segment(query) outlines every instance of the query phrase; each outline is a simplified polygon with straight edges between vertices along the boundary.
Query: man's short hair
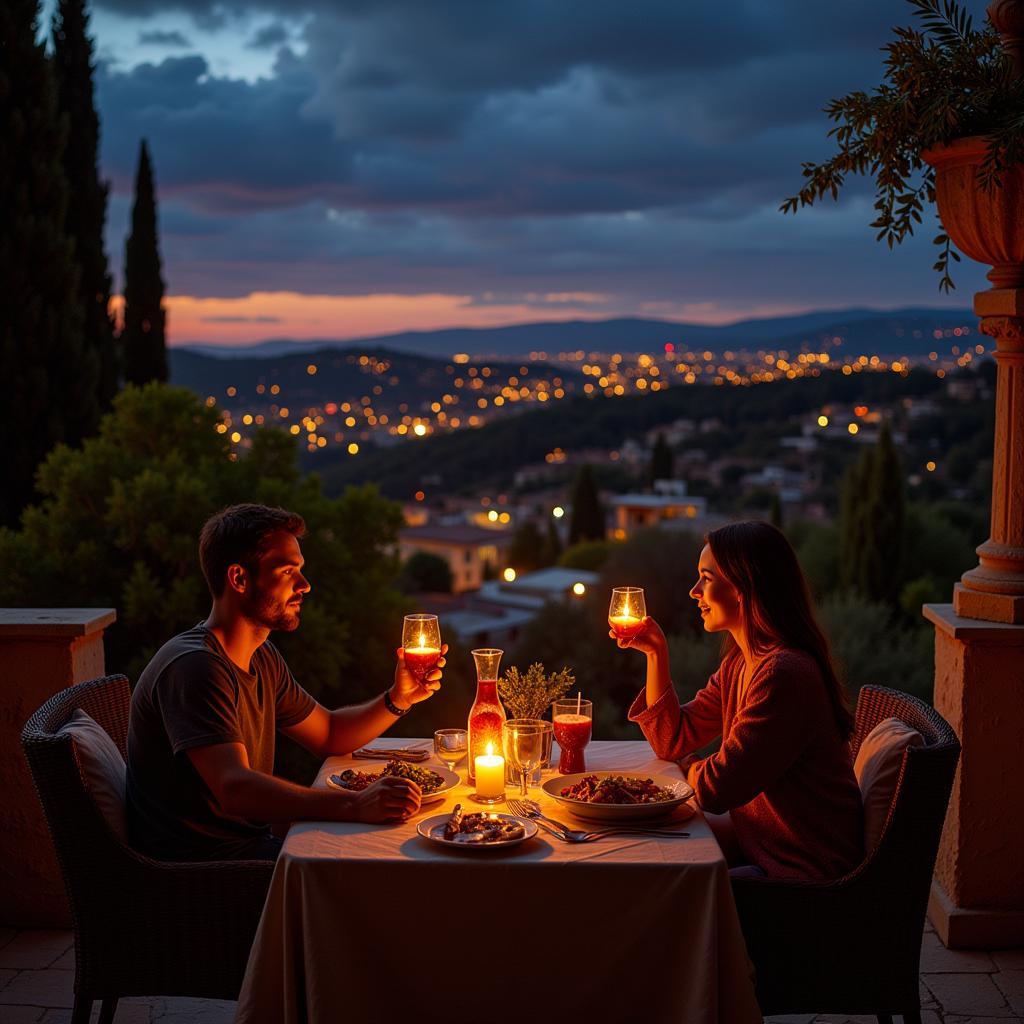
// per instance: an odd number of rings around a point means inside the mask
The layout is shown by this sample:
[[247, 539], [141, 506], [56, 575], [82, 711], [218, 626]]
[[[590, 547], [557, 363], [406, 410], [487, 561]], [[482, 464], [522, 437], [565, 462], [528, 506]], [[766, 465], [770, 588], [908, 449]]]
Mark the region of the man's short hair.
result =
[[305, 523], [302, 517], [285, 509], [250, 503], [229, 506], [209, 518], [202, 527], [199, 542], [199, 551], [202, 570], [208, 586], [213, 596], [218, 597], [224, 592], [228, 567], [239, 563], [255, 572], [259, 559], [267, 551], [269, 537], [276, 532], [285, 531], [300, 539], [305, 534]]

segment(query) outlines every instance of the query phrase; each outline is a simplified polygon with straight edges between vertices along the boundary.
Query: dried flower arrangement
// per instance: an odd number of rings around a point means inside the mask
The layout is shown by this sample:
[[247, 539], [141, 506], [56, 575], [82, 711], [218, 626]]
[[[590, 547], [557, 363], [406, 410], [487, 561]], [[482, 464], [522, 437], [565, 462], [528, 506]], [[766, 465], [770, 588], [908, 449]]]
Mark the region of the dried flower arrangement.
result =
[[514, 718], [541, 718], [554, 701], [564, 696], [575, 683], [574, 673], [567, 668], [548, 674], [542, 664], [538, 662], [531, 665], [523, 675], [516, 667], [510, 667], [498, 683], [499, 695], [510, 716]]

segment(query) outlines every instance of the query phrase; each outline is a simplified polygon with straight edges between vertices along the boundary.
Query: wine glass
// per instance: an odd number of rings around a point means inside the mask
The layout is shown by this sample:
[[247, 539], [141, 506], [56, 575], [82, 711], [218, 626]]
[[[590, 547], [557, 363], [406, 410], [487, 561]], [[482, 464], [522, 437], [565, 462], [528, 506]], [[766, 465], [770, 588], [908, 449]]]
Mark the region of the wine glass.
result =
[[435, 730], [434, 737], [434, 751], [437, 757], [451, 769], [466, 756], [468, 748], [468, 738], [466, 729], [454, 728]]
[[643, 621], [646, 615], [646, 608], [643, 588], [637, 587], [615, 587], [612, 591], [608, 617], [609, 625], [619, 640], [632, 640], [643, 629]]
[[418, 613], [404, 616], [402, 640], [405, 664], [413, 675], [421, 682], [436, 667], [441, 651], [441, 638], [438, 617], [432, 614]]
[[520, 795], [525, 797], [528, 793], [528, 780], [536, 768], [540, 765], [543, 755], [543, 739], [547, 723], [538, 720], [520, 719], [513, 719], [505, 722], [502, 727], [502, 740], [505, 757], [520, 774]]
[[561, 752], [558, 769], [561, 774], [572, 774], [585, 771], [584, 749], [590, 741], [592, 732], [592, 701], [577, 698], [556, 700], [553, 706], [553, 722], [554, 738], [558, 742]]

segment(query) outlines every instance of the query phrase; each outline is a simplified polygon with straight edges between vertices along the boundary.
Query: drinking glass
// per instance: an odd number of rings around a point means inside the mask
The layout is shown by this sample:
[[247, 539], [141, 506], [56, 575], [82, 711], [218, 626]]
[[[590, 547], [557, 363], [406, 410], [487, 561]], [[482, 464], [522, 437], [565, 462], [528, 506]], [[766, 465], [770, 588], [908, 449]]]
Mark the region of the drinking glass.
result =
[[448, 769], [454, 769], [454, 765], [460, 761], [466, 756], [468, 748], [468, 738], [466, 729], [454, 728], [448, 728], [435, 731], [434, 736], [434, 751], [438, 758], [447, 765]]
[[502, 737], [504, 757], [519, 771], [520, 795], [528, 796], [528, 779], [541, 762], [543, 753], [543, 738], [547, 723], [531, 719], [513, 719], [505, 722], [502, 727]]
[[646, 608], [643, 588], [638, 587], [615, 587], [612, 591], [608, 617], [609, 626], [620, 640], [631, 640], [641, 631], [646, 613]]
[[417, 613], [404, 616], [402, 642], [405, 663], [409, 670], [421, 682], [435, 668], [440, 657], [441, 647], [441, 638], [438, 619], [434, 614]]
[[558, 769], [561, 774], [571, 774], [585, 771], [584, 750], [591, 738], [592, 728], [592, 702], [588, 700], [572, 699], [555, 700], [553, 707], [553, 724], [554, 738], [558, 742], [561, 752]]

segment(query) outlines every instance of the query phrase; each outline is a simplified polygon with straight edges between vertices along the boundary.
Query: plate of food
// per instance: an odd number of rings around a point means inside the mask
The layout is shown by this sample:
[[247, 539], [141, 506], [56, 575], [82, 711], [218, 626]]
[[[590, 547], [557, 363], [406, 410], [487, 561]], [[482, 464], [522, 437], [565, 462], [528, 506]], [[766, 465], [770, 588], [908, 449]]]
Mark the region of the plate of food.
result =
[[444, 768], [426, 767], [395, 759], [386, 762], [370, 763], [358, 768], [350, 768], [329, 775], [327, 780], [330, 785], [351, 792], [359, 792], [383, 776], [403, 777], [418, 784], [422, 792], [422, 804], [441, 799], [461, 782], [457, 773]]
[[581, 818], [604, 821], [635, 820], [665, 816], [682, 807], [693, 794], [692, 787], [683, 779], [621, 771], [595, 771], [555, 776], [542, 784], [544, 792]]
[[450, 814], [435, 815], [418, 823], [416, 832], [425, 839], [448, 847], [462, 849], [485, 849], [504, 848], [518, 844], [537, 835], [538, 826], [532, 821], [507, 814], [486, 811], [466, 813], [458, 803]]

